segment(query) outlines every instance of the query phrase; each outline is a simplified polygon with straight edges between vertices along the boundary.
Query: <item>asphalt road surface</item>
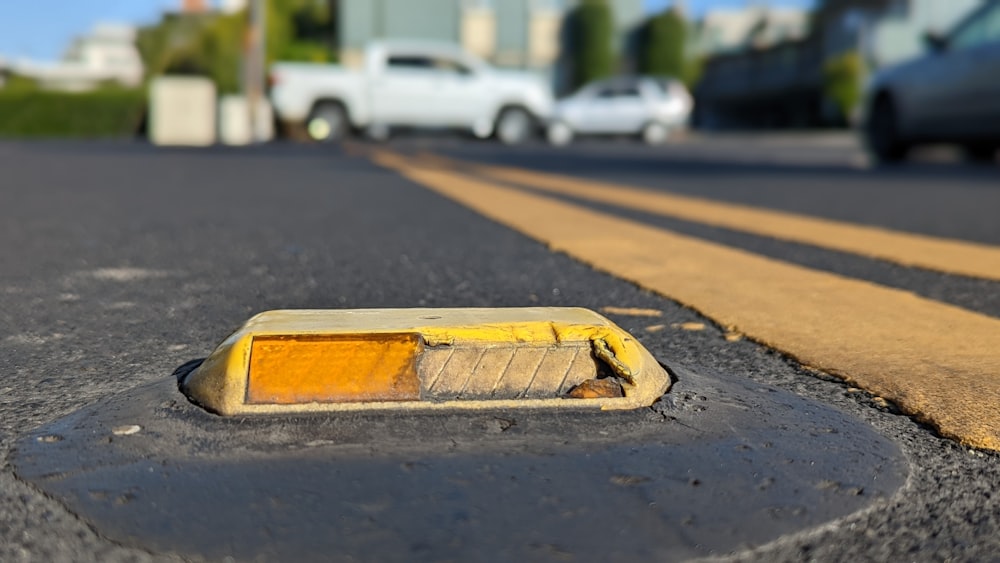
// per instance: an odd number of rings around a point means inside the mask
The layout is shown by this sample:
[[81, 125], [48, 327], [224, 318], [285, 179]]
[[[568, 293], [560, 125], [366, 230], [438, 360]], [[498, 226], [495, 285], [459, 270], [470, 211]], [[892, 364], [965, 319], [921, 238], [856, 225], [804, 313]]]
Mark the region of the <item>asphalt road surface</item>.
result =
[[[785, 138], [737, 136], [652, 149], [627, 142], [587, 142], [565, 149], [536, 146], [509, 148], [448, 138], [396, 140], [388, 146], [334, 148], [286, 145], [240, 149], [158, 149], [140, 144], [45, 142], [0, 144], [0, 475], [0, 561], [288, 560], [680, 560], [706, 558], [766, 561], [995, 560], [1000, 541], [998, 454], [966, 445], [999, 429], [988, 405], [931, 377], [899, 378], [897, 372], [933, 364], [948, 377], [981, 376], [969, 383], [987, 404], [998, 374], [988, 342], [1000, 310], [1000, 280], [954, 272], [967, 265], [907, 266], [906, 246], [886, 244], [884, 258], [851, 251], [605, 203], [566, 193], [546, 196], [553, 213], [538, 221], [500, 205], [515, 192], [537, 206], [544, 190], [469, 172], [482, 163], [725, 203], [898, 233], [925, 235], [914, 247], [943, 240], [987, 254], [969, 267], [982, 266], [1000, 241], [1000, 167], [970, 167], [936, 158], [898, 169], [868, 170], [853, 144], [839, 137]], [[673, 389], [655, 407], [630, 414], [504, 412], [491, 414], [315, 416], [292, 419], [222, 420], [187, 403], [172, 383], [177, 366], [209, 354], [216, 344], [256, 312], [280, 308], [495, 307], [578, 306], [599, 310], [637, 337], [677, 378]], [[702, 281], [746, 296], [753, 275], [729, 269], [728, 258], [789, 277], [796, 283], [832, 279], [828, 291], [913, 299], [914, 312], [946, 315], [940, 341], [976, 347], [955, 357], [928, 344], [932, 359], [873, 354], [849, 336], [882, 326], [858, 310], [855, 325], [834, 319], [797, 341], [795, 310], [764, 299], [754, 317], [729, 323], [731, 301], [687, 290], [680, 270], [673, 285], [643, 271], [673, 259], [635, 252], [630, 262], [608, 262], [557, 236], [580, 226], [573, 217], [612, 227], [615, 247], [643, 243], [631, 237], [679, 235], [678, 256], [693, 239], [713, 243], [690, 252]], [[851, 345], [832, 352], [816, 345], [824, 333]], [[973, 429], [940, 398], [966, 400], [953, 408], [980, 420]], [[895, 323], [901, 341], [921, 337], [914, 328]], [[826, 311], [824, 292], [814, 291], [816, 309]]]

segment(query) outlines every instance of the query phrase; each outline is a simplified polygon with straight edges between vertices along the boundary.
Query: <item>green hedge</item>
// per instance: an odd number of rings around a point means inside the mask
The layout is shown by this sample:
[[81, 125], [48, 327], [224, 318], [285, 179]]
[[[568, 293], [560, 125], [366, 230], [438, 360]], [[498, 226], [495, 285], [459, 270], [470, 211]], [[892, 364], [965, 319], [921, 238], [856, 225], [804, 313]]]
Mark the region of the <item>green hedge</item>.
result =
[[861, 100], [866, 71], [864, 60], [857, 51], [849, 51], [839, 56], [831, 58], [824, 64], [823, 71], [825, 96], [836, 105], [844, 120], [850, 124], [853, 115]]
[[146, 97], [143, 91], [135, 90], [109, 89], [83, 93], [73, 93], [12, 89], [0, 91], [0, 137], [127, 137], [136, 135], [141, 127], [146, 107]]
[[645, 74], [684, 79], [686, 74], [686, 63], [685, 52], [687, 25], [683, 17], [672, 7], [649, 19], [642, 31], [643, 48], [641, 52], [640, 63], [640, 71]]

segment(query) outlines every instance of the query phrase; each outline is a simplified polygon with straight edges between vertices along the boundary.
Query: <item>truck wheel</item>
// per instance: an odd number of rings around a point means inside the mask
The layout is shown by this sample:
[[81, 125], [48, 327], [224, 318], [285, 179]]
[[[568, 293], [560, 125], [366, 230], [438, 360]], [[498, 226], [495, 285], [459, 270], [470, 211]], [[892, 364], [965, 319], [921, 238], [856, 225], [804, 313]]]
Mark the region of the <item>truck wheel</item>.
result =
[[496, 129], [497, 138], [503, 143], [509, 145], [514, 145], [526, 141], [531, 134], [533, 125], [533, 121], [531, 115], [523, 109], [519, 108], [508, 108], [503, 111], [498, 119]]
[[307, 121], [307, 131], [311, 139], [318, 142], [328, 143], [340, 140], [346, 135], [349, 123], [344, 108], [339, 103], [326, 102], [315, 105]]

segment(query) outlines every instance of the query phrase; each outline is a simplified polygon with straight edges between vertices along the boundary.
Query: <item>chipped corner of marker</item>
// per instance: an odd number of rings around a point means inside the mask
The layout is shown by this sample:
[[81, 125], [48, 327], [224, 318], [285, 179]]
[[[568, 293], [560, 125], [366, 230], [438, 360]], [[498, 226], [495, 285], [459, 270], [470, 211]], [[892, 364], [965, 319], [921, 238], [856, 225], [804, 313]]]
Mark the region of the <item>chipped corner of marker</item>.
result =
[[606, 340], [600, 338], [592, 340], [593, 350], [596, 357], [607, 364], [615, 373], [629, 384], [635, 386], [635, 382], [632, 369], [618, 358], [611, 349]]

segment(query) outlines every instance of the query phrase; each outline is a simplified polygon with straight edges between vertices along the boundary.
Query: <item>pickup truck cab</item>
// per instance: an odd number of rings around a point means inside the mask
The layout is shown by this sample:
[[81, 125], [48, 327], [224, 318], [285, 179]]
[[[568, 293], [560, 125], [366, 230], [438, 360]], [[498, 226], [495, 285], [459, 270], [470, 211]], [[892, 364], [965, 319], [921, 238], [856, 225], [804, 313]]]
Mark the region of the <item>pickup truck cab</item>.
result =
[[482, 139], [494, 135], [507, 144], [519, 143], [533, 134], [548, 118], [553, 104], [551, 90], [541, 76], [526, 72], [495, 69], [454, 45], [424, 41], [373, 42], [366, 50], [363, 69], [349, 69], [338, 65], [278, 62], [271, 69], [271, 99], [279, 119], [289, 126], [303, 126], [313, 140], [324, 142], [338, 141], [353, 130], [366, 130], [375, 137], [385, 136], [391, 126], [466, 129]]

